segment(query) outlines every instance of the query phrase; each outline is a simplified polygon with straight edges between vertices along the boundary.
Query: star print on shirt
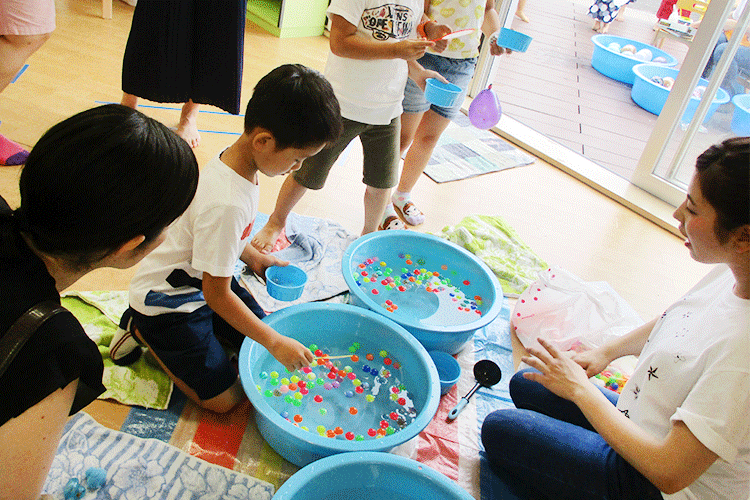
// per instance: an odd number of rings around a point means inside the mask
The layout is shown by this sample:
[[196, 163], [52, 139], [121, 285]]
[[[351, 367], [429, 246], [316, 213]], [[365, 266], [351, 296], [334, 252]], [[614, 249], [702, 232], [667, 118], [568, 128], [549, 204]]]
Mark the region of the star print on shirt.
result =
[[632, 392], [633, 392], [634, 396], [634, 399], [638, 399], [638, 398], [640, 392], [640, 388], [636, 385]]
[[658, 369], [658, 367], [655, 368], [650, 366], [648, 372], [648, 378], [650, 381], [652, 377], [657, 379], [659, 378], [656, 373], [656, 372]]

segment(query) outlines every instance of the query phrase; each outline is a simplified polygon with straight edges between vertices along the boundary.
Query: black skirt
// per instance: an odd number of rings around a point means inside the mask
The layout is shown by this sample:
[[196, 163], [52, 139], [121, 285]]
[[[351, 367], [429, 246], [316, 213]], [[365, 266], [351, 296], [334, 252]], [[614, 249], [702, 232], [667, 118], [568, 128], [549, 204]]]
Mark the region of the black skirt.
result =
[[125, 93], [156, 102], [184, 103], [191, 99], [195, 103], [213, 105], [233, 114], [239, 114], [242, 77], [246, 0], [139, 0], [135, 9], [130, 32], [123, 59], [122, 88]]

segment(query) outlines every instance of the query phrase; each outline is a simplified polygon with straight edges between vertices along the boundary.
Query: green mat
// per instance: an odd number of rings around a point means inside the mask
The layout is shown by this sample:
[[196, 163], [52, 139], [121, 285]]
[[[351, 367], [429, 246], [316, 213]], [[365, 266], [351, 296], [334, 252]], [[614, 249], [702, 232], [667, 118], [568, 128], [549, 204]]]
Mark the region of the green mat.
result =
[[499, 216], [472, 215], [464, 218], [460, 223], [454, 226], [446, 226], [438, 236], [442, 237], [470, 251], [489, 266], [497, 277], [506, 296], [518, 296], [532, 283], [538, 278], [538, 273], [548, 267], [547, 263], [538, 257], [519, 237], [513, 228]]
[[167, 409], [173, 389], [173, 383], [162, 370], [149, 364], [143, 355], [136, 363], [126, 367], [116, 366], [109, 357], [109, 345], [117, 328], [117, 324], [122, 313], [128, 306], [128, 291], [93, 291], [91, 292], [68, 292], [64, 294], [61, 302], [82, 324], [87, 334], [98, 346], [104, 362], [103, 382], [107, 390], [98, 399], [113, 399], [125, 404], [157, 409]]

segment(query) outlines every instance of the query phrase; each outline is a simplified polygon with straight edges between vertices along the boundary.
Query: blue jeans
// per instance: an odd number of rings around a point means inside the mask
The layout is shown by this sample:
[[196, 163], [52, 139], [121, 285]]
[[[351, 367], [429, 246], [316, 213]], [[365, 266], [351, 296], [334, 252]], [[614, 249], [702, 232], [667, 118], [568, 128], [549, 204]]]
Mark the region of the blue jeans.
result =
[[[576, 405], [551, 393], [540, 384], [522, 378], [524, 370], [515, 374], [510, 382], [510, 392], [517, 409], [499, 410], [488, 415], [482, 426], [481, 435], [487, 458], [498, 481], [492, 481], [493, 497], [504, 500], [523, 499], [546, 499], [659, 500], [663, 498], [659, 490], [615, 452], [591, 426]], [[607, 389], [601, 390], [615, 405], [618, 395]]]
[[462, 93], [453, 106], [448, 108], [429, 103], [426, 99], [423, 92], [412, 79], [407, 80], [403, 102], [403, 112], [408, 113], [420, 113], [431, 109], [440, 116], [452, 120], [460, 110], [469, 85], [473, 76], [478, 58], [457, 59], [449, 58], [426, 52], [417, 62], [427, 69], [436, 71], [449, 81], [462, 89]]
[[[729, 66], [721, 85], [728, 93], [732, 97], [737, 94], [744, 93], [744, 88], [737, 82], [737, 78], [741, 69], [750, 74], [750, 48], [742, 45], [738, 47], [735, 56]], [[723, 33], [719, 38], [710, 58], [703, 73], [704, 77], [708, 78], [713, 72], [714, 67], [718, 62], [722, 56], [728, 44], [728, 40]]]

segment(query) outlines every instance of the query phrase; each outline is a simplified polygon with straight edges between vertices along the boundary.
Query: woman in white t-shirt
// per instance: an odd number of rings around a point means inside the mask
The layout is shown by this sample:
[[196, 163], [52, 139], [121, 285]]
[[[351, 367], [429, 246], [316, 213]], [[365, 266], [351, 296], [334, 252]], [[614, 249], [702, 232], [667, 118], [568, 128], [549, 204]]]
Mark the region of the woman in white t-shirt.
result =
[[[491, 482], [495, 498], [616, 499], [718, 499], [747, 500], [750, 493], [750, 340], [750, 137], [729, 139], [699, 155], [686, 200], [674, 213], [692, 257], [699, 262], [718, 265], [678, 302], [669, 308], [662, 316], [605, 346], [569, 356], [540, 338], [544, 350], [530, 349], [523, 361], [534, 368], [518, 372], [509, 383], [516, 409], [495, 411], [486, 418], [481, 432], [486, 454], [497, 480]], [[588, 380], [616, 358], [630, 354], [639, 356], [638, 364], [619, 397], [612, 391], [600, 389]]]

